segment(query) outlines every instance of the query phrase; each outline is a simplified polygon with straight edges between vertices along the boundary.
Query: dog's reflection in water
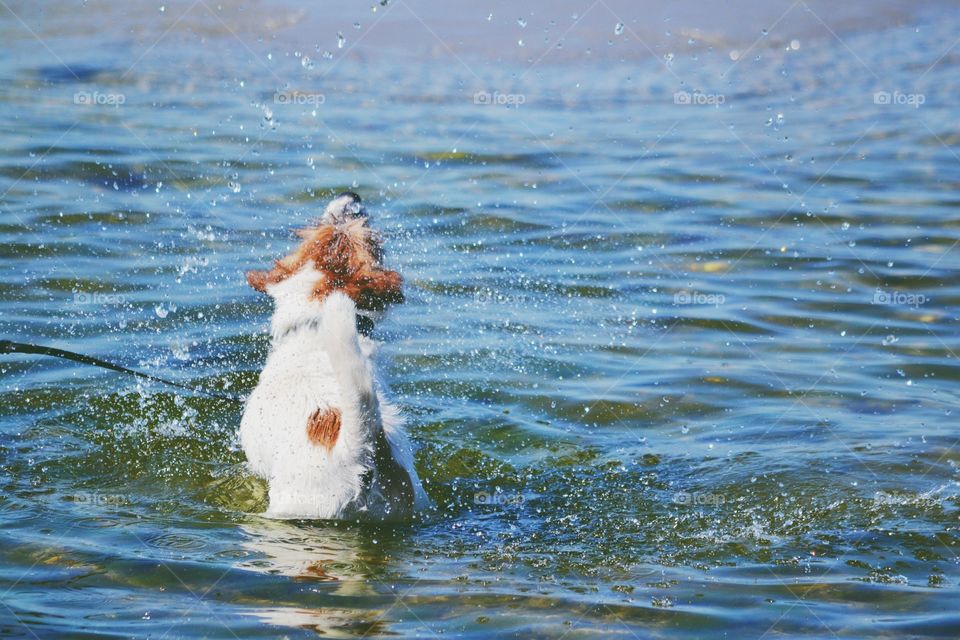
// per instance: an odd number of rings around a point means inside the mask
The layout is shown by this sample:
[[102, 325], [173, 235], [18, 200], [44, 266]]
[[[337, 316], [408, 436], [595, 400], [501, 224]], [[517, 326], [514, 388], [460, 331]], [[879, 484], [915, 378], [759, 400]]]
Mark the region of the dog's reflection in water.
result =
[[328, 637], [375, 636], [389, 632], [388, 612], [395, 600], [384, 589], [378, 590], [377, 585], [389, 576], [384, 570], [386, 547], [390, 547], [391, 530], [317, 522], [294, 523], [267, 519], [259, 519], [240, 525], [248, 539], [243, 545], [250, 558], [236, 565], [236, 569], [258, 572], [288, 579], [278, 590], [264, 601], [261, 593], [257, 600], [264, 604], [251, 611], [261, 622], [282, 627], [308, 629]]

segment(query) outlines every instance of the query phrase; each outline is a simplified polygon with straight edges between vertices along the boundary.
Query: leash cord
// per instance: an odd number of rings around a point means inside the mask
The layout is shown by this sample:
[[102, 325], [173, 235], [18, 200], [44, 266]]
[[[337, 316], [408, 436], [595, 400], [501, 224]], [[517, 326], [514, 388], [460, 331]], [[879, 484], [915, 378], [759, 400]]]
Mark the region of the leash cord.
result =
[[206, 389], [172, 381], [119, 365], [97, 358], [58, 348], [4, 340], [0, 340], [0, 353], [18, 353], [51, 356], [130, 375], [201, 394], [210, 397], [237, 403], [244, 403], [243, 398], [237, 395], [226, 393], [210, 391]]

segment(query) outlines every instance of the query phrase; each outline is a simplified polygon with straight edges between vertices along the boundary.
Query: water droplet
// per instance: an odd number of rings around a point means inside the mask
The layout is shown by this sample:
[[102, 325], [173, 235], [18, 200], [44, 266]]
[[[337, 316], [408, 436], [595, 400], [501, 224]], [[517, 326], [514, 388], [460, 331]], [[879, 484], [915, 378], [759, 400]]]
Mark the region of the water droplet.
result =
[[848, 230], [850, 228], [850, 224], [847, 222], [843, 222], [841, 226], [841, 229], [844, 231]]
[[522, 28], [524, 28], [528, 25], [526, 20], [522, 18], [518, 18], [517, 21], [518, 25]]
[[889, 346], [898, 342], [898, 338], [893, 335], [889, 335], [882, 340], [882, 346]]
[[615, 26], [614, 31], [615, 35], [622, 35], [624, 31], [625, 27], [624, 23], [620, 22], [617, 22]]
[[161, 305], [156, 306], [154, 310], [157, 316], [162, 319], [168, 317], [169, 310], [163, 307], [162, 303]]
[[337, 45], [338, 49], [342, 49], [343, 48], [345, 43], [345, 39], [344, 35], [340, 32], [338, 32], [337, 35]]
[[303, 56], [301, 59], [301, 63], [302, 67], [309, 70], [314, 68], [314, 64], [311, 58], [307, 56]]
[[355, 22], [353, 25], [354, 29], [359, 30], [361, 29], [361, 23], [359, 22]]

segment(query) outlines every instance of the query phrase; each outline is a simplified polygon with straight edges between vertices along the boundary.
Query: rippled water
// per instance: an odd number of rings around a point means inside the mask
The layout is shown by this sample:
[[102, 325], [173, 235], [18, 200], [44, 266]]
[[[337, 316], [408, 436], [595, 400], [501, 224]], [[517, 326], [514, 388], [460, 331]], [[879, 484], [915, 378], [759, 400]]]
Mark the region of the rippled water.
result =
[[337, 9], [328, 23], [303, 6], [257, 2], [243, 9], [191, 4], [14, 4], [0, 6], [0, 130], [0, 280], [2, 337], [74, 349], [185, 382], [244, 393], [253, 387], [266, 351], [270, 304], [246, 286], [242, 271], [262, 266], [292, 245], [290, 230], [315, 216], [328, 196], [349, 187], [364, 196], [387, 239], [388, 261], [407, 277], [407, 299], [380, 327], [392, 391], [407, 415], [421, 475], [438, 509], [423, 523], [397, 528], [262, 520], [263, 487], [245, 475], [236, 436], [240, 407], [37, 356], [0, 359], [0, 634], [16, 636], [289, 637], [378, 635], [728, 637], [955, 637], [959, 632], [957, 385], [960, 213], [957, 16], [950, 8], [877, 12], [821, 23], [819, 3], [800, 3], [742, 22], [748, 35], [685, 30], [680, 20], [653, 24], [615, 3], [591, 6], [592, 31], [577, 32], [574, 8], [520, 12], [499, 6], [486, 44], [486, 8], [478, 8], [474, 41], [443, 40], [443, 17], [412, 2]]

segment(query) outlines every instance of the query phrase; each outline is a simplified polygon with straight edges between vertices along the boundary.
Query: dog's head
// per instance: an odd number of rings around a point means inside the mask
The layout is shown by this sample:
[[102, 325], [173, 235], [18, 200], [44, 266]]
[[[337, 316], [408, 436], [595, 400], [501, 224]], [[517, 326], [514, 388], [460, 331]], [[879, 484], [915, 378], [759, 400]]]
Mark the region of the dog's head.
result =
[[330, 201], [325, 209], [321, 222], [328, 224], [340, 224], [354, 219], [363, 218], [367, 218], [367, 214], [366, 210], [363, 206], [360, 196], [352, 192], [343, 192]]
[[333, 291], [344, 291], [355, 303], [359, 311], [382, 312], [389, 304], [403, 302], [402, 277], [395, 271], [384, 269], [382, 265], [382, 247], [379, 237], [368, 225], [368, 218], [358, 195], [347, 192], [339, 195], [328, 204], [318, 224], [296, 231], [302, 242], [292, 253], [275, 262], [272, 269], [264, 271], [249, 271], [246, 275], [249, 284], [256, 290], [271, 294], [272, 287], [303, 271], [316, 274], [316, 280], [310, 289], [309, 298], [321, 301]]

